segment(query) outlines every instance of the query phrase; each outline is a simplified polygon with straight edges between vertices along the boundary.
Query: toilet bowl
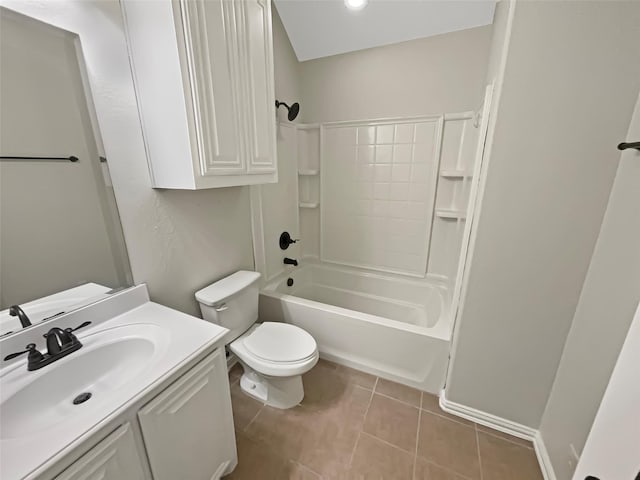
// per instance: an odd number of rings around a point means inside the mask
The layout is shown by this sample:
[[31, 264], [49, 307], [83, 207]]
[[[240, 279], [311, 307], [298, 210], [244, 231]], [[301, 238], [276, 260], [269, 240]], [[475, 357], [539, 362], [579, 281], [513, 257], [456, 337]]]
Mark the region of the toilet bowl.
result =
[[267, 322], [250, 327], [249, 331], [230, 344], [230, 350], [237, 355], [244, 370], [240, 383], [242, 390], [251, 396], [273, 407], [285, 409], [299, 404], [304, 396], [302, 380], [301, 376], [312, 368], [317, 363], [319, 356], [316, 343], [312, 336], [299, 327], [284, 323]]
[[286, 409], [298, 405], [304, 397], [302, 375], [311, 369], [317, 363], [319, 356], [316, 342], [312, 336], [304, 330], [294, 325], [280, 322], [256, 323], [258, 316], [258, 288], [259, 272], [239, 271], [197, 292], [196, 296], [204, 319], [230, 329], [224, 338], [229, 350], [237, 356], [244, 371], [240, 381], [241, 389], [247, 394], [266, 404], [277, 408]]

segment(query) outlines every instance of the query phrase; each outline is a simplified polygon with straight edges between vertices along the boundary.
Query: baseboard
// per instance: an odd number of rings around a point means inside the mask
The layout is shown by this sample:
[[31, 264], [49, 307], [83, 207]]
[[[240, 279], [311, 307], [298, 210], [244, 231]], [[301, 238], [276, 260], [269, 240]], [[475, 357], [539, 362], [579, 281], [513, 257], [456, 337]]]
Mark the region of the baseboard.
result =
[[534, 441], [534, 447], [536, 454], [543, 476], [545, 480], [556, 480], [556, 477], [551, 460], [541, 435], [538, 430], [535, 436]]
[[461, 417], [479, 424], [510, 435], [533, 442], [535, 452], [544, 478], [544, 480], [557, 480], [549, 456], [539, 431], [530, 427], [469, 407], [446, 399], [444, 389], [440, 394], [439, 399], [440, 407], [446, 412]]

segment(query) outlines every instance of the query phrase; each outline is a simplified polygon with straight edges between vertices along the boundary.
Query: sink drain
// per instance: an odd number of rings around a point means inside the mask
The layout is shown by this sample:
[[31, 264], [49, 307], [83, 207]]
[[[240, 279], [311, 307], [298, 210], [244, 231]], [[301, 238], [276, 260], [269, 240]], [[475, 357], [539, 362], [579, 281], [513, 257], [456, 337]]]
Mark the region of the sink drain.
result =
[[78, 405], [83, 403], [90, 399], [92, 397], [92, 393], [88, 392], [86, 392], [80, 394], [74, 398], [73, 403], [74, 405]]

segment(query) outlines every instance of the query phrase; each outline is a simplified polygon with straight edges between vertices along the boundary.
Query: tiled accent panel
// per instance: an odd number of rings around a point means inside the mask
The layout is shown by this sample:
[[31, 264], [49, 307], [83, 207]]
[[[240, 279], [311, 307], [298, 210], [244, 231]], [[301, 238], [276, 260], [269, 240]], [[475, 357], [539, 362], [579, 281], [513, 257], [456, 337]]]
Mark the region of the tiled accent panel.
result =
[[438, 168], [439, 148], [443, 120], [441, 116], [419, 121], [396, 123], [354, 123], [323, 126], [321, 169], [321, 257], [327, 261], [388, 271], [424, 276], [426, 270]]
[[280, 410], [265, 406], [246, 395], [239, 387], [240, 369], [231, 370], [230, 380], [239, 462], [228, 480], [541, 480], [542, 476], [531, 443], [475, 424], [440, 410], [437, 397], [322, 360], [303, 377], [305, 397], [300, 406], [287, 410]]

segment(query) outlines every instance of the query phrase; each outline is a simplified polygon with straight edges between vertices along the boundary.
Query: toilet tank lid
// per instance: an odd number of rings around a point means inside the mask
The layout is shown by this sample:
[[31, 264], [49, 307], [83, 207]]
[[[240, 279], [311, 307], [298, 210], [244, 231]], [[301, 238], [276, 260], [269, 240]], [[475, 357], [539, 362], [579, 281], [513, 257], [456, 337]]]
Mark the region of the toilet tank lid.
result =
[[249, 271], [238, 271], [196, 292], [195, 297], [201, 303], [210, 306], [217, 304], [230, 297], [257, 281], [261, 276], [259, 272]]

